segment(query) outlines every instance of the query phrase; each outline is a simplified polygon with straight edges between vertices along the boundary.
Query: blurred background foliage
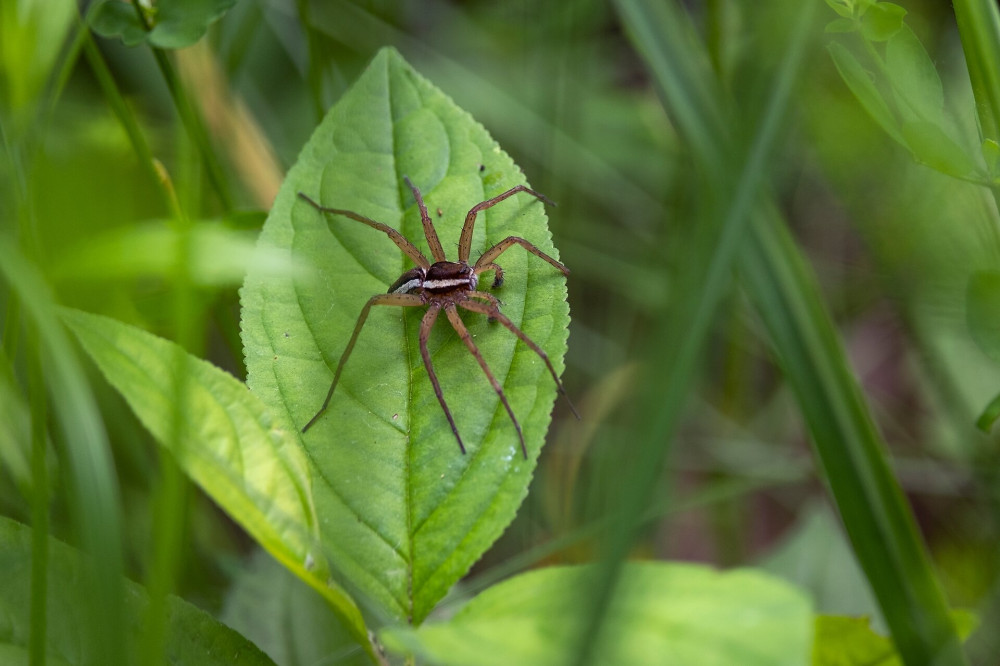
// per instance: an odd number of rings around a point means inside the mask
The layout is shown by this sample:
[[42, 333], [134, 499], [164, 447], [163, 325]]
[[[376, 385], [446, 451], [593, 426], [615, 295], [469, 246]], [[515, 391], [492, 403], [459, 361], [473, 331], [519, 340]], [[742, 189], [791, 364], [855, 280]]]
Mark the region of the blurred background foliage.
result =
[[[573, 271], [569, 283], [572, 323], [565, 384], [586, 418], [577, 423], [559, 403], [533, 487], [514, 524], [452, 596], [459, 600], [514, 571], [546, 563], [591, 561], [599, 552], [602, 528], [623, 486], [632, 442], [649, 416], [636, 407], [663, 387], [639, 371], [663, 350], [654, 335], [677, 295], [673, 290], [698, 195], [688, 156], [611, 5], [595, 0], [564, 2], [239, 0], [197, 45], [168, 55], [210, 138], [206, 146], [184, 128], [153, 52], [82, 33], [73, 0], [0, 0], [0, 100], [4, 155], [0, 163], [0, 228], [30, 255], [59, 303], [108, 315], [177, 340], [172, 313], [176, 274], [155, 248], [168, 240], [175, 208], [196, 221], [252, 241], [282, 177], [324, 113], [382, 45], [395, 45], [412, 65], [482, 123], [523, 168], [533, 186], [560, 204], [548, 215], [561, 258]], [[817, 275], [851, 362], [891, 451], [892, 467], [907, 494], [951, 604], [979, 609], [985, 627], [998, 610], [1000, 498], [995, 435], [976, 431], [975, 419], [1000, 386], [999, 369], [973, 343], [965, 324], [965, 290], [970, 274], [1000, 262], [997, 210], [987, 190], [920, 166], [870, 118], [845, 86], [824, 46], [834, 38], [816, 30], [771, 170], [771, 189]], [[797, 405], [774, 362], [761, 324], [735, 281], [712, 328], [709, 353], [635, 552], [642, 556], [764, 566], [811, 589], [820, 612], [879, 615], [826, 494]], [[247, 565], [253, 544], [202, 496], [185, 493], [176, 591], [239, 625], [246, 585], [259, 585], [263, 564]], [[687, 7], [709, 50], [712, 66], [745, 120], [758, 112], [760, 87], [782, 55], [772, 37], [792, 3], [707, 0]], [[156, 447], [118, 395], [91, 371], [90, 387], [107, 429], [122, 506], [126, 574], [148, 580], [160, 462]], [[0, 289], [6, 355], [0, 424], [0, 513], [30, 523], [25, 374], [24, 332], [16, 332], [19, 307], [6, 285]], [[242, 379], [237, 274], [212, 272], [218, 255], [191, 276], [195, 326], [185, 344]], [[953, 15], [947, 2], [906, 1], [907, 21], [932, 56], [944, 83], [946, 106], [971, 146], [978, 145], [972, 94]], [[51, 469], [51, 533], [73, 543], [71, 504], [61, 460]], [[129, 116], [177, 195], [172, 202], [119, 119]], [[979, 631], [968, 646], [977, 664], [1000, 650], [1000, 639]], [[220, 168], [221, 185], [204, 163], [207, 150]], [[136, 230], [148, 234], [147, 242], [129, 246]]]

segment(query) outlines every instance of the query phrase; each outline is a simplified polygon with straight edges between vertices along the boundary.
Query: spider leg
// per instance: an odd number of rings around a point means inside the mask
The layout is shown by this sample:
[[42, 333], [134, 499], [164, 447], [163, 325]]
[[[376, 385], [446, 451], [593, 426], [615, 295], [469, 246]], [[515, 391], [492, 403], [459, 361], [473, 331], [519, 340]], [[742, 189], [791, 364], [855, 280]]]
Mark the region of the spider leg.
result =
[[320, 212], [324, 213], [341, 215], [357, 221], [375, 229], [383, 232], [407, 255], [418, 265], [424, 268], [430, 268], [430, 263], [417, 247], [415, 246], [396, 230], [386, 225], [359, 214], [351, 211], [323, 206], [304, 193], [299, 192], [298, 196]]
[[552, 257], [538, 249], [536, 246], [523, 238], [512, 236], [503, 240], [496, 244], [484, 253], [475, 264], [474, 269], [477, 273], [482, 269], [483, 271], [488, 270], [489, 266], [495, 266], [494, 262], [497, 257], [515, 244], [521, 245], [530, 253], [544, 260], [559, 270], [565, 275], [568, 276], [570, 272], [566, 266]]
[[488, 292], [478, 291], [472, 291], [467, 293], [467, 297], [477, 298], [488, 302], [498, 308], [502, 303], [496, 296]]
[[419, 306], [424, 304], [422, 299], [414, 294], [390, 294], [377, 294], [368, 301], [361, 312], [352, 335], [340, 359], [327, 395], [320, 409], [302, 429], [303, 434], [313, 426], [326, 410], [331, 400], [346, 362], [351, 353], [372, 306], [379, 305], [412, 306]]
[[407, 176], [404, 176], [404, 180], [412, 192], [420, 212], [425, 236], [435, 262], [446, 261], [446, 257], [441, 243], [428, 213], [425, 203], [419, 190], [410, 180]]
[[462, 454], [467, 453], [452, 415], [445, 401], [439, 381], [434, 371], [427, 345], [431, 329], [441, 309], [440, 304], [432, 303], [421, 322], [419, 341], [420, 350], [426, 370], [430, 379], [436, 396], [444, 412], [452, 430], [458, 442]]
[[[460, 236], [459, 249], [459, 261], [466, 263], [469, 259], [476, 216], [481, 211], [487, 209], [520, 192], [525, 192], [550, 205], [556, 204], [543, 195], [523, 185], [518, 185], [491, 199], [482, 202], [473, 207], [468, 213]], [[482, 265], [478, 261], [476, 265]]]
[[543, 360], [555, 382], [559, 392], [565, 399], [575, 417], [579, 420], [580, 416], [565, 390], [546, 353], [495, 306], [472, 300], [466, 300], [457, 304], [465, 309], [486, 315], [491, 318], [497, 320], [527, 345]]
[[504, 283], [504, 273], [502, 268], [495, 263], [491, 262], [483, 265], [476, 264], [474, 268], [474, 273], [478, 276], [485, 272], [494, 271], [494, 280], [491, 288], [499, 288]]
[[479, 364], [501, 401], [512, 421], [517, 432], [520, 442], [524, 459], [527, 460], [526, 446], [521, 427], [509, 404], [501, 386], [492, 373], [477, 347], [472, 340], [471, 336], [461, 319], [454, 304], [445, 305], [446, 315], [455, 330]]

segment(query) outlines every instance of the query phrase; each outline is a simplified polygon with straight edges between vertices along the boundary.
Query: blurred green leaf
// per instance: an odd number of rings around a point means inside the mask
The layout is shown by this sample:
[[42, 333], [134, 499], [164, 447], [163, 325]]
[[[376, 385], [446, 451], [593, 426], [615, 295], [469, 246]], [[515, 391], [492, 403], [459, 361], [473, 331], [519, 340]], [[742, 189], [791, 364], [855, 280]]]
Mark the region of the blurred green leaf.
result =
[[29, 449], [31, 441], [30, 426], [30, 414], [28, 402], [15, 381], [6, 359], [0, 355], [0, 470], [7, 473], [26, 497], [31, 486], [31, 474], [29, 464]]
[[890, 2], [874, 2], [866, 9], [861, 20], [861, 31], [864, 38], [870, 41], [879, 42], [888, 40], [898, 33], [904, 25], [903, 20], [907, 12], [903, 7]]
[[852, 19], [855, 15], [855, 3], [851, 0], [825, 0], [829, 7], [842, 17], [848, 19]]
[[221, 17], [230, 8], [235, 4], [237, 0], [157, 0], [156, 5], [155, 23], [149, 34], [149, 41], [153, 46], [166, 49], [177, 49], [192, 45], [205, 35], [210, 25]]
[[148, 32], [131, 4], [120, 0], [104, 0], [96, 7], [91, 23], [93, 29], [101, 35], [108, 38], [118, 37], [128, 46], [134, 46], [145, 41], [155, 47], [166, 49], [179, 49], [195, 44], [207, 31], [209, 26], [235, 4], [236, 0], [159, 0], [147, 14], [151, 26]]
[[938, 171], [955, 177], [970, 178], [977, 176], [978, 168], [971, 155], [950, 137], [941, 124], [920, 120], [903, 120], [901, 130], [907, 144], [917, 161]]
[[0, 107], [19, 109], [31, 103], [43, 88], [50, 76], [66, 37], [73, 23], [77, 5], [71, 0], [6, 0], [0, 3], [0, 85], [4, 93], [0, 97]]
[[[323, 543], [334, 567], [382, 613], [398, 621], [419, 622], [506, 528], [522, 502], [551, 417], [556, 388], [538, 357], [504, 329], [478, 316], [462, 315], [524, 429], [530, 460], [523, 461], [515, 429], [468, 351], [444, 321], [431, 332], [430, 349], [443, 390], [469, 452], [463, 457], [436, 399], [419, 354], [417, 332], [423, 309], [375, 308], [361, 334], [329, 408], [303, 440], [315, 470], [313, 491], [323, 524]], [[382, 293], [410, 264], [385, 235], [345, 217], [322, 215], [296, 196], [306, 192], [326, 205], [356, 211], [397, 229], [419, 247], [425, 247], [419, 213], [402, 178], [406, 174], [422, 189], [442, 243], [452, 258], [466, 211], [475, 204], [524, 181], [523, 174], [482, 127], [406, 64], [397, 52], [384, 49], [321, 123], [285, 180], [261, 236], [262, 246], [288, 249], [312, 265], [308, 279], [275, 279], [252, 269], [242, 291], [242, 327], [250, 388], [272, 410], [300, 428], [317, 412], [329, 388], [332, 375], [364, 304], [374, 294]], [[515, 247], [498, 260], [508, 273], [500, 295], [506, 315], [548, 353], [558, 371], [566, 348], [568, 316], [565, 280], [554, 268]], [[541, 202], [521, 194], [479, 215], [473, 242], [473, 255], [509, 235], [522, 236], [556, 257]]]
[[913, 31], [908, 26], [904, 26], [886, 44], [885, 62], [887, 75], [895, 96], [898, 108], [904, 120], [919, 120], [943, 124], [944, 93], [940, 77], [930, 57]]
[[[360, 643], [367, 646], [365, 626], [351, 597], [328, 578], [325, 562], [317, 544], [318, 521], [311, 492], [311, 471], [295, 429], [286, 425], [281, 415], [273, 415], [245, 385], [215, 366], [191, 356], [172, 343], [112, 319], [67, 309], [62, 316], [111, 384], [123, 395], [140, 420], [163, 446], [172, 445], [171, 454], [190, 477], [270, 553], [323, 594]], [[172, 405], [179, 366], [184, 383], [183, 405]], [[174, 415], [178, 413], [180, 435], [171, 436]]]
[[998, 393], [982, 411], [976, 422], [976, 427], [984, 432], [989, 432], [994, 424], [1000, 417], [1000, 395]]
[[871, 630], [867, 617], [817, 616], [812, 657], [813, 666], [891, 666], [901, 663], [890, 639]]
[[[81, 584], [87, 564], [81, 553], [58, 541], [50, 538], [47, 579], [47, 664], [85, 664], [100, 663], [95, 642], [98, 638], [80, 630], [87, 625], [86, 616], [94, 611], [86, 596], [86, 587]], [[266, 665], [274, 663], [249, 641], [196, 607], [176, 597], [169, 597], [166, 629], [170, 650], [170, 662], [205, 665]], [[33, 601], [30, 587], [32, 560], [32, 536], [30, 528], [0, 516], [0, 569], [4, 574], [0, 579], [0, 614], [4, 621], [3, 635], [0, 639], [0, 661], [5, 664], [28, 664], [29, 614]], [[119, 639], [129, 647], [130, 663], [134, 663], [135, 651], [144, 630], [142, 621], [148, 604], [146, 592], [137, 584], [125, 582], [126, 610], [130, 619], [127, 634]]]
[[968, 328], [973, 339], [984, 353], [995, 361], [1000, 362], [1000, 272], [992, 271], [976, 271], [969, 279], [966, 294], [966, 316]]
[[187, 269], [194, 284], [202, 286], [222, 286], [240, 283], [251, 265], [264, 274], [291, 274], [294, 266], [287, 252], [258, 247], [254, 235], [229, 229], [216, 222], [198, 221], [191, 223], [187, 242], [182, 245], [179, 229], [166, 221], [157, 221], [127, 226], [87, 239], [78, 245], [67, 249], [54, 265], [55, 277], [65, 280], [116, 280], [149, 277], [168, 279], [175, 275], [182, 246], [188, 250]]
[[[812, 666], [902, 666], [903, 662], [890, 639], [873, 631], [867, 617], [850, 617], [821, 615], [816, 617], [812, 659]], [[954, 610], [951, 615], [959, 635], [963, 640], [969, 636], [977, 625], [978, 621], [975, 615], [965, 610]]]
[[146, 31], [131, 3], [120, 0], [104, 0], [92, 10], [90, 17], [90, 24], [93, 30], [105, 38], [120, 38], [125, 45], [130, 47], [143, 43], [146, 39]]
[[228, 592], [220, 619], [228, 626], [238, 631], [267, 653], [278, 664], [335, 664], [342, 666], [370, 664], [370, 660], [351, 635], [346, 631], [322, 596], [290, 572], [262, 549], [258, 549], [235, 578]]
[[825, 28], [825, 32], [830, 33], [849, 33], [854, 31], [857, 26], [857, 22], [849, 18], [838, 18], [826, 24]]
[[[789, 584], [750, 569], [721, 572], [699, 565], [675, 563], [632, 562], [626, 565], [608, 611], [603, 639], [595, 647], [594, 663], [639, 665], [672, 663], [687, 664], [795, 665], [807, 663], [812, 637], [812, 616], [808, 597]], [[572, 647], [583, 627], [595, 568], [582, 566], [539, 569], [498, 584], [477, 596], [448, 621], [429, 623], [417, 629], [390, 627], [379, 632], [386, 646], [398, 653], [411, 653], [437, 664], [468, 666], [510, 664], [548, 666], [573, 663]]]
[[1000, 143], [993, 139], [985, 139], [982, 144], [982, 154], [986, 163], [987, 168], [987, 172], [992, 179], [996, 179], [1000, 170]]
[[846, 47], [834, 41], [827, 47], [838, 70], [848, 87], [871, 117], [882, 127], [885, 132], [903, 146], [908, 145], [899, 127], [899, 123], [869, 74], [851, 52]]
[[762, 570], [789, 581], [808, 592], [814, 601], [816, 613], [843, 615], [868, 615], [876, 618], [876, 626], [884, 628], [877, 602], [852, 550], [839, 520], [827, 503], [818, 501], [799, 511], [797, 523], [772, 553], [757, 564]]

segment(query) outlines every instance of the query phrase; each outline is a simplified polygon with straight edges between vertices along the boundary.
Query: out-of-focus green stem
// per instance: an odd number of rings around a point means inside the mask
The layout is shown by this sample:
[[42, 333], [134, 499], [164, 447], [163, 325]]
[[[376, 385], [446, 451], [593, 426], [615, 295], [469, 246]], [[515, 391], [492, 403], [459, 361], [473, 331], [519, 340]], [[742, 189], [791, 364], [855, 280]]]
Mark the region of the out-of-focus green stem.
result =
[[[199, 151], [209, 179], [218, 196], [226, 214], [233, 212], [234, 204], [224, 172], [217, 158], [200, 115], [195, 109], [165, 51], [151, 45], [152, 53], [173, 101], [179, 116], [189, 135]], [[133, 3], [136, 13], [147, 32], [151, 29], [143, 10], [138, 3]]]
[[984, 139], [1000, 140], [1000, 10], [993, 0], [954, 0], [953, 5], [975, 98], [980, 127]]
[[48, 558], [49, 520], [49, 506], [47, 460], [47, 399], [37, 334], [28, 337], [28, 373], [31, 413], [32, 555], [29, 658], [30, 666], [42, 666], [46, 663]]

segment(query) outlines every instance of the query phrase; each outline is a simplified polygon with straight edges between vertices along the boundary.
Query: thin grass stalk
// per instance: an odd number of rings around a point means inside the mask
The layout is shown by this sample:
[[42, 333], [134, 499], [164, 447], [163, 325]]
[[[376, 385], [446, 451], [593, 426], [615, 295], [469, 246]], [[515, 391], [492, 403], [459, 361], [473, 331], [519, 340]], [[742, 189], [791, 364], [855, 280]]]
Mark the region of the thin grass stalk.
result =
[[49, 506], [47, 456], [47, 398], [41, 360], [41, 351], [38, 347], [36, 334], [28, 337], [28, 377], [31, 417], [31, 472], [32, 558], [30, 609], [29, 662], [30, 666], [42, 666], [46, 663], [47, 623], [49, 516]]

